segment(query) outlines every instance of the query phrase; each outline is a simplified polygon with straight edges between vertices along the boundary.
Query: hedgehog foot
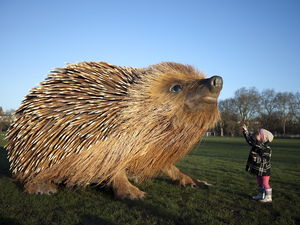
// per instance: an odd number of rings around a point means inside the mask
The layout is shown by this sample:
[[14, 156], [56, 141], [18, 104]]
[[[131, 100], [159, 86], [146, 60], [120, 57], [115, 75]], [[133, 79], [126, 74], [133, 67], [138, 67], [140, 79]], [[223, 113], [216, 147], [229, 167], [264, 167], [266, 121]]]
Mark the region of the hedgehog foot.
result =
[[25, 193], [26, 192], [29, 194], [33, 194], [40, 195], [44, 194], [47, 195], [51, 195], [57, 192], [57, 186], [54, 184], [50, 182], [44, 182], [40, 181], [42, 182], [30, 182], [24, 185], [25, 189]]
[[207, 181], [195, 180], [193, 179], [199, 188], [200, 187], [208, 187], [213, 186], [213, 185], [206, 182]]
[[127, 176], [125, 171], [122, 171], [118, 173], [116, 177], [113, 181], [113, 189], [115, 196], [116, 199], [124, 200], [126, 199], [133, 200], [137, 199], [139, 200], [144, 198], [145, 196], [145, 192], [140, 191], [137, 187], [134, 186], [128, 181]]
[[187, 187], [186, 186], [194, 188], [199, 187], [206, 187], [213, 186], [205, 181], [203, 181], [194, 179], [183, 173], [179, 171], [179, 169], [173, 165], [168, 165], [164, 167], [163, 166], [162, 172], [167, 175], [173, 180], [178, 182], [179, 186], [183, 187]]
[[197, 180], [190, 177], [189, 176], [182, 173], [181, 173], [179, 182], [179, 186], [183, 187], [187, 187], [186, 186], [194, 188], [199, 187], [206, 187], [213, 186], [205, 181]]

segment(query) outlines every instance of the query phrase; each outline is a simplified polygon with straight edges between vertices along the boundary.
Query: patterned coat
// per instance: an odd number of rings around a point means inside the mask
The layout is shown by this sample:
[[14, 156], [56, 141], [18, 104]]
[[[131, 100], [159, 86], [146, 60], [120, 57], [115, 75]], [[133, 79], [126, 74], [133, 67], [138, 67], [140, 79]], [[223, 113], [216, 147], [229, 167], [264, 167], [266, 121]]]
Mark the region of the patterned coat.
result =
[[[243, 132], [246, 140], [248, 144], [252, 147], [249, 154], [248, 160], [246, 166], [246, 171], [252, 174], [262, 176], [270, 176], [271, 172], [270, 170], [271, 168], [271, 162], [270, 164], [272, 150], [271, 149], [266, 143], [262, 143], [255, 140], [253, 138], [248, 131], [249, 130], [247, 130]], [[253, 157], [256, 157], [256, 161], [253, 160]]]

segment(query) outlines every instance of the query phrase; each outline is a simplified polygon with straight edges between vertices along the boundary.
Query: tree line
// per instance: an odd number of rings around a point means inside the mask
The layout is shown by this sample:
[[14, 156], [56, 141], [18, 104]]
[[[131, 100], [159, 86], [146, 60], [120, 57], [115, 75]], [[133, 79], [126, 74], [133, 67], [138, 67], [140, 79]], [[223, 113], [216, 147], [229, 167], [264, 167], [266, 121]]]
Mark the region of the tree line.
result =
[[293, 93], [291, 92], [276, 92], [272, 89], [266, 89], [260, 92], [255, 87], [247, 88], [243, 87], [235, 91], [233, 98], [219, 101], [219, 107], [221, 118], [216, 128], [216, 132], [222, 136], [232, 136], [241, 135], [241, 128], [242, 124], [246, 124], [251, 129], [250, 131], [255, 132], [262, 128], [270, 130], [274, 134], [278, 136], [283, 136], [300, 134], [300, 92]]

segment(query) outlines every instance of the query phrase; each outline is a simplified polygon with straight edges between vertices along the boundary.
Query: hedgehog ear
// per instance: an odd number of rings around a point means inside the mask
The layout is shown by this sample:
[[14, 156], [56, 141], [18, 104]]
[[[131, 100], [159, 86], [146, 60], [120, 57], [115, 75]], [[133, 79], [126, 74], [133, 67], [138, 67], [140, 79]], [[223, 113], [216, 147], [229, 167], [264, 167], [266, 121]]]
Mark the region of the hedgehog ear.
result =
[[174, 84], [171, 88], [171, 91], [175, 93], [180, 92], [183, 88], [181, 85], [177, 84], [175, 86]]

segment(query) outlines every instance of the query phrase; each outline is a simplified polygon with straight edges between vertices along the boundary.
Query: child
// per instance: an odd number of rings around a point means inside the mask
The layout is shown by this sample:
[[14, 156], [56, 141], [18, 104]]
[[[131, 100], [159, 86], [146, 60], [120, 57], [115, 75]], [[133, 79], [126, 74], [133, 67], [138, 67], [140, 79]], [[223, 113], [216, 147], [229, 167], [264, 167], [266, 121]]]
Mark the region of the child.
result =
[[251, 136], [247, 129], [245, 123], [242, 127], [245, 138], [249, 145], [253, 146], [250, 151], [246, 167], [246, 171], [252, 174], [256, 175], [257, 180], [259, 189], [259, 193], [257, 196], [253, 196], [253, 199], [258, 200], [261, 202], [272, 202], [272, 190], [269, 185], [270, 173], [271, 166], [270, 162], [271, 158], [271, 148], [267, 144], [273, 140], [273, 134], [265, 129], [260, 129], [259, 133]]

